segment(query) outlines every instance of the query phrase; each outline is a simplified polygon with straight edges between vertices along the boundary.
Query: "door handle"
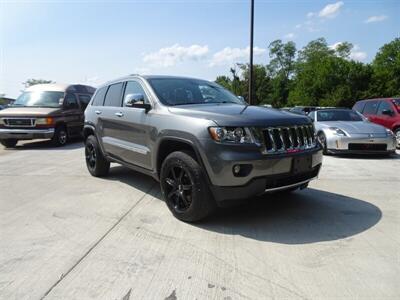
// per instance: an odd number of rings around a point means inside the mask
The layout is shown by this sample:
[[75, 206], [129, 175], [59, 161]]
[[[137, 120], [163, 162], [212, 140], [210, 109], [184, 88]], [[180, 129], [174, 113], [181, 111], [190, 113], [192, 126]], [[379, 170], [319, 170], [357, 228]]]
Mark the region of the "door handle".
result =
[[94, 112], [98, 115], [100, 115], [102, 112], [98, 110], [97, 110]]
[[122, 112], [118, 112], [114, 114], [119, 117], [123, 117], [123, 113]]

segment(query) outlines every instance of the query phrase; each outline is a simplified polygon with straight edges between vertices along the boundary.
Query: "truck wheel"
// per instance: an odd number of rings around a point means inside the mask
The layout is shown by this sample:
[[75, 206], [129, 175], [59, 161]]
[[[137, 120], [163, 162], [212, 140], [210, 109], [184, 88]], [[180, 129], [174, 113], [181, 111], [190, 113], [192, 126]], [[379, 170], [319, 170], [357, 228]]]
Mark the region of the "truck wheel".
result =
[[173, 152], [167, 156], [162, 165], [160, 176], [160, 182], [162, 194], [168, 207], [174, 216], [181, 221], [190, 222], [198, 221], [210, 215], [216, 208], [216, 203], [213, 198], [207, 183], [204, 171], [197, 161], [189, 154], [185, 152]]
[[0, 139], [0, 143], [6, 148], [14, 148], [16, 145], [18, 141], [17, 139], [2, 139], [1, 141]]
[[98, 144], [97, 138], [93, 135], [90, 135], [85, 142], [85, 153], [86, 163], [88, 170], [92, 176], [99, 177], [103, 177], [108, 175], [109, 170], [110, 166], [110, 162], [106, 160]]
[[65, 146], [68, 140], [68, 134], [65, 126], [61, 125], [56, 127], [54, 135], [52, 139], [53, 144], [56, 146]]

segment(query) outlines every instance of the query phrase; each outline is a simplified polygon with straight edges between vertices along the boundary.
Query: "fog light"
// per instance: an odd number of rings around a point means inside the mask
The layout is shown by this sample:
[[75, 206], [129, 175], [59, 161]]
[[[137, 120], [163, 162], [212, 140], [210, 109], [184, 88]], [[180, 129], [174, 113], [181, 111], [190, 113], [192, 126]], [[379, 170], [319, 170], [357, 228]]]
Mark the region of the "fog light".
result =
[[237, 175], [239, 174], [241, 169], [240, 165], [234, 165], [233, 170], [234, 174]]

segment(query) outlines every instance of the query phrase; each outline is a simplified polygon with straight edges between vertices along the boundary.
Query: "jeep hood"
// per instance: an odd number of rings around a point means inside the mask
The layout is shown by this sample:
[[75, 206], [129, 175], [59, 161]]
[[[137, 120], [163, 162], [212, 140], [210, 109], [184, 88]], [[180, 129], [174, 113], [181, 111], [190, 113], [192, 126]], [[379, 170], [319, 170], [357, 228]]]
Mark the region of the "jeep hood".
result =
[[169, 111], [174, 114], [197, 118], [213, 120], [218, 126], [255, 126], [259, 127], [276, 126], [285, 126], [296, 125], [311, 124], [311, 120], [307, 117], [275, 109], [255, 106], [247, 106], [235, 104], [197, 104], [193, 105], [186, 105], [173, 107], [169, 107]]
[[35, 107], [10, 107], [0, 111], [0, 117], [41, 117], [52, 116], [58, 114], [61, 110], [61, 108], [55, 108]]

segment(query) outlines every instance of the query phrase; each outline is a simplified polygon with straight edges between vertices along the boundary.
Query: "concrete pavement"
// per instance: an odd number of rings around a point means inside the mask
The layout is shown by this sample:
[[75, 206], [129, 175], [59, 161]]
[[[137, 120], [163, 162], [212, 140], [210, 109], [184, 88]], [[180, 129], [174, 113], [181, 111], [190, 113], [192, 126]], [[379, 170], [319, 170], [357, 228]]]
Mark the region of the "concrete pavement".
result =
[[116, 165], [112, 167], [110, 178], [100, 179], [91, 177], [86, 170], [81, 143], [73, 143], [64, 148], [53, 148], [46, 142], [28, 143], [15, 150], [0, 149], [0, 299], [244, 299], [295, 298], [303, 299], [342, 298], [399, 299], [400, 291], [397, 278], [400, 271], [400, 204], [399, 179], [400, 155], [391, 158], [325, 157], [320, 179], [312, 183], [309, 189], [284, 196], [276, 195], [250, 200], [248, 204], [241, 207], [221, 210], [218, 214], [199, 224], [186, 224], [174, 219], [161, 199], [159, 185], [150, 178]]

